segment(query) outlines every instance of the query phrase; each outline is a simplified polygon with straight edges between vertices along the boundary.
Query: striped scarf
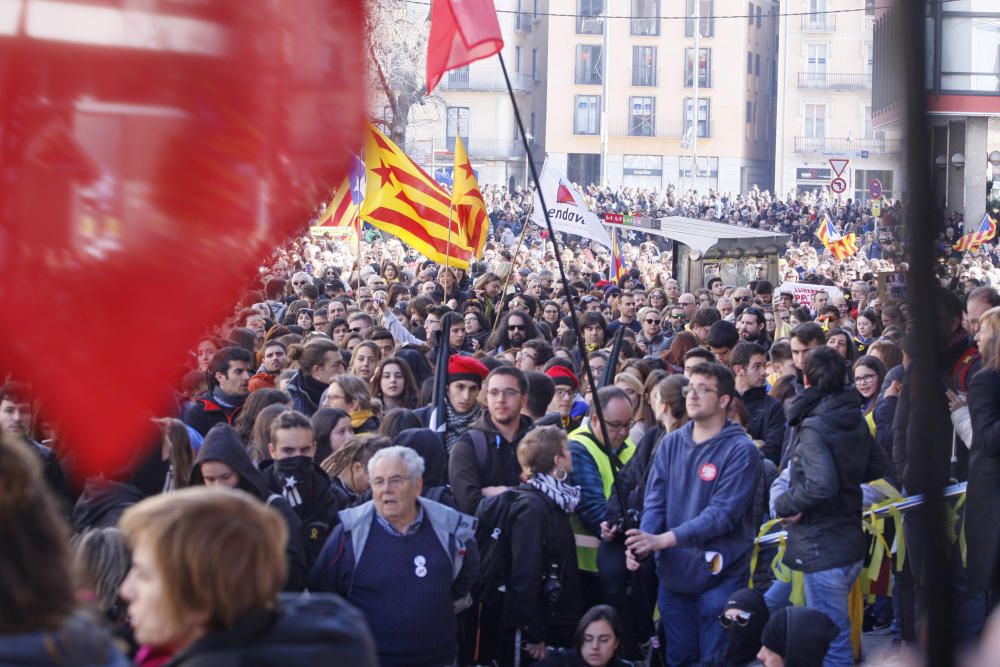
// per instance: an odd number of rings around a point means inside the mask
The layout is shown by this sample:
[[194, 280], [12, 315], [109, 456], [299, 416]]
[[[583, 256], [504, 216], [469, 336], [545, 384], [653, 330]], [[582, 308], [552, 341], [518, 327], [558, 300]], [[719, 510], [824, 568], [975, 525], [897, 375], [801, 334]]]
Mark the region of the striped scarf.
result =
[[579, 486], [570, 485], [564, 480], [559, 480], [550, 475], [542, 473], [535, 473], [527, 482], [554, 501], [562, 511], [568, 514], [573, 512], [580, 500], [581, 490]]
[[449, 455], [455, 442], [468, 431], [472, 424], [480, 418], [483, 412], [482, 407], [477, 401], [474, 408], [465, 413], [458, 413], [452, 406], [450, 401], [446, 401], [447, 417], [445, 439], [445, 444]]

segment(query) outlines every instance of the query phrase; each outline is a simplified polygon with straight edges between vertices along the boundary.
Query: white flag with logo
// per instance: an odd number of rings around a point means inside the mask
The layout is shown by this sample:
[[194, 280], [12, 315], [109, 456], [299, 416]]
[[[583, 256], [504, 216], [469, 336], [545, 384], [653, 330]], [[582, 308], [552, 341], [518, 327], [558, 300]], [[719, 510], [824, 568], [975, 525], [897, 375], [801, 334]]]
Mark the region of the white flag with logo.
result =
[[[582, 194], [546, 160], [540, 175], [540, 186], [545, 198], [553, 228], [557, 231], [590, 239], [610, 249], [611, 241], [609, 234], [596, 215], [586, 207]], [[545, 229], [547, 228], [540, 198], [537, 191], [534, 195], [534, 206], [531, 221]]]

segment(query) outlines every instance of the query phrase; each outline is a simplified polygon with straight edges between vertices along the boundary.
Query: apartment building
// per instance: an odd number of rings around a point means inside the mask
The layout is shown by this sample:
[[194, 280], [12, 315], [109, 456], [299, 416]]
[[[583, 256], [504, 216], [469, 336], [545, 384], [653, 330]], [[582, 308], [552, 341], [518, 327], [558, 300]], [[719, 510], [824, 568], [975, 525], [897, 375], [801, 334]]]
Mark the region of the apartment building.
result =
[[[500, 65], [495, 56], [446, 73], [432, 95], [411, 109], [405, 151], [440, 181], [449, 183], [453, 169], [453, 153], [456, 137], [461, 136], [480, 183], [505, 184], [512, 187], [526, 184], [527, 165], [525, 153]], [[533, 153], [541, 166], [545, 126], [546, 27], [545, 0], [494, 0], [504, 41], [503, 55]], [[425, 4], [419, 8], [426, 14]]]
[[[947, 213], [963, 213], [967, 229], [977, 228], [990, 201], [1000, 200], [1000, 12], [996, 0], [958, 0], [949, 3], [927, 0], [924, 16], [925, 33], [925, 82], [932, 165], [928, 165], [935, 205]], [[872, 97], [875, 116], [875, 127], [887, 131], [902, 131], [905, 93], [903, 73], [907, 63], [900, 52], [901, 8], [880, 7], [876, 11], [874, 38], [875, 44], [875, 73]]]
[[[744, 191], [754, 184], [769, 189], [773, 180], [777, 1], [755, 0], [745, 3], [699, 0], [669, 3], [658, 0], [609, 0], [606, 22], [604, 0], [549, 0], [545, 151], [574, 183], [599, 183], [602, 172], [602, 122], [607, 124], [606, 179], [609, 186], [676, 187], [729, 192]], [[607, 118], [602, 118], [602, 92], [607, 89]], [[603, 47], [605, 29], [609, 30], [607, 58]]]
[[830, 187], [835, 179], [843, 179], [833, 190], [842, 187], [841, 197], [867, 200], [871, 180], [880, 180], [884, 197], [898, 197], [902, 184], [902, 144], [897, 130], [874, 128], [872, 111], [873, 43], [874, 4], [863, 0], [784, 0], [779, 31], [778, 82], [778, 125], [775, 151], [776, 191], [782, 195]]

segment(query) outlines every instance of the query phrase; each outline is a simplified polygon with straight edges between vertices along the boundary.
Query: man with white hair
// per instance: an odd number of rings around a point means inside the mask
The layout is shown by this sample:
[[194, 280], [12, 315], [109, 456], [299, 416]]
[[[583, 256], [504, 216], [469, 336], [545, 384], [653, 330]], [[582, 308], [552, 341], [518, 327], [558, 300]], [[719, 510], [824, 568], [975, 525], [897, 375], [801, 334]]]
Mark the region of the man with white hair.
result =
[[367, 464], [373, 499], [359, 506], [340, 512], [341, 523], [328, 539], [311, 573], [310, 590], [339, 593], [365, 614], [377, 647], [381, 666], [414, 665], [442, 666], [454, 664], [458, 654], [456, 613], [471, 605], [470, 590], [479, 573], [479, 557], [475, 540], [475, 519], [421, 496], [424, 460], [409, 447], [393, 446], [378, 450]]

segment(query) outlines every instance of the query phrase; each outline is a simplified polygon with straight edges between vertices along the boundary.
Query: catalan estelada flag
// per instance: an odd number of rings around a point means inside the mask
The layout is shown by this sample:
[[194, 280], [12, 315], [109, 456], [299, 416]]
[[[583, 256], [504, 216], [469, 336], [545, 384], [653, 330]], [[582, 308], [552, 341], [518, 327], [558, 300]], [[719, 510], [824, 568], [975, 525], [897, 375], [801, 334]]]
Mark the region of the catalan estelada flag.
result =
[[624, 260], [621, 252], [621, 248], [619, 243], [618, 232], [617, 228], [611, 227], [611, 264], [609, 268], [609, 279], [613, 282], [617, 283], [620, 278], [625, 274]]
[[466, 151], [460, 137], [457, 137], [454, 152], [453, 211], [457, 216], [461, 226], [464, 230], [468, 245], [474, 257], [480, 257], [484, 247], [489, 225], [489, 220], [483, 198], [479, 189], [477, 181]]
[[858, 249], [855, 233], [853, 233], [843, 236], [837, 231], [828, 215], [824, 213], [823, 220], [817, 229], [816, 234], [823, 244], [834, 256], [838, 260], [843, 260], [857, 253]]
[[347, 175], [341, 185], [337, 187], [331, 200], [317, 222], [317, 226], [332, 227], [351, 227], [360, 222], [359, 212], [365, 195], [365, 165], [358, 157], [354, 156], [351, 160]]
[[976, 231], [968, 233], [962, 236], [953, 247], [960, 252], [964, 252], [975, 246], [980, 245], [994, 238], [997, 230], [997, 226], [988, 213], [985, 212], [979, 227]]
[[434, 262], [467, 269], [471, 253], [465, 231], [458, 222], [458, 215], [452, 216], [452, 196], [446, 191], [379, 130], [369, 123], [366, 130], [365, 159], [367, 185], [360, 218], [381, 230], [396, 237]]

